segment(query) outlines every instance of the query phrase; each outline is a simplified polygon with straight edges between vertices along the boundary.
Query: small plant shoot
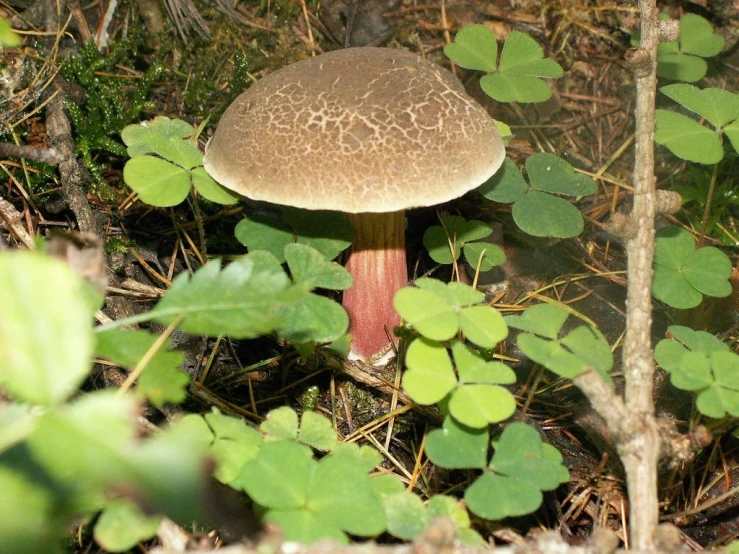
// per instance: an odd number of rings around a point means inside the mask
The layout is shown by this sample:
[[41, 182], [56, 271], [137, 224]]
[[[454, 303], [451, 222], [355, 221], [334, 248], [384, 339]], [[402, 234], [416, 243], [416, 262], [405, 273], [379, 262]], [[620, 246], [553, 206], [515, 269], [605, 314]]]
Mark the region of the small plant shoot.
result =
[[498, 62], [498, 43], [492, 31], [483, 25], [470, 25], [461, 29], [457, 34], [454, 42], [445, 46], [444, 53], [455, 63], [466, 68], [487, 73], [480, 80], [480, 85], [484, 92], [499, 102], [519, 102], [523, 103], [544, 102], [552, 96], [551, 87], [541, 78], [557, 79], [564, 75], [562, 67], [555, 61], [545, 57], [541, 46], [533, 39], [527, 35], [518, 31], [512, 31], [507, 37]]
[[465, 259], [470, 266], [481, 271], [489, 271], [494, 267], [505, 262], [505, 254], [499, 246], [479, 241], [488, 237], [492, 234], [492, 228], [483, 221], [475, 220], [466, 220], [460, 216], [442, 216], [440, 225], [430, 226], [423, 235], [423, 243], [431, 258], [439, 264], [451, 264], [457, 261], [461, 252], [464, 252]]

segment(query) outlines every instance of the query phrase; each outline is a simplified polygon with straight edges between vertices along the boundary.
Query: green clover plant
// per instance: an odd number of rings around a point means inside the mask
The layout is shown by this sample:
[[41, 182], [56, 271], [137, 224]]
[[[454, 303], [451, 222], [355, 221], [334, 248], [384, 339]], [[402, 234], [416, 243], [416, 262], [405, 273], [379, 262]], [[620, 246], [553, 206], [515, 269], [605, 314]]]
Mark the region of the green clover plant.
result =
[[657, 126], [655, 141], [665, 146], [676, 156], [689, 161], [705, 164], [715, 164], [721, 161], [725, 155], [721, 136], [726, 136], [739, 153], [739, 95], [723, 89], [715, 88], [700, 89], [692, 85], [681, 83], [663, 86], [660, 91], [683, 107], [709, 122], [714, 127], [712, 129], [683, 114], [667, 110], [656, 110]]
[[675, 308], [686, 309], [698, 306], [703, 299], [703, 295], [715, 297], [725, 297], [731, 294], [732, 288], [729, 279], [733, 267], [731, 261], [725, 254], [715, 247], [703, 247], [695, 250], [695, 240], [689, 232], [681, 228], [668, 226], [661, 229], [657, 232], [655, 243], [654, 268], [652, 291], [654, 297]]
[[125, 127], [121, 135], [131, 159], [125, 164], [123, 174], [126, 184], [134, 190], [145, 203], [155, 206], [164, 207], [177, 205], [185, 199], [193, 186], [206, 199], [221, 204], [235, 204], [238, 200], [239, 196], [218, 184], [208, 175], [203, 166], [203, 156], [195, 144], [187, 138], [194, 136], [192, 126], [181, 120], [172, 120], [166, 117], [160, 116], [151, 121]]
[[489, 271], [494, 267], [505, 262], [506, 256], [501, 247], [485, 242], [478, 242], [492, 234], [492, 229], [487, 223], [477, 220], [467, 220], [460, 216], [442, 216], [440, 219], [441, 225], [430, 226], [423, 235], [423, 243], [431, 258], [439, 264], [451, 264], [457, 261], [461, 252], [464, 252], [465, 259], [473, 268], [477, 268], [481, 271]]
[[598, 187], [590, 177], [576, 172], [568, 162], [552, 154], [541, 153], [530, 156], [525, 163], [529, 184], [523, 177], [513, 161], [507, 158], [499, 171], [477, 190], [487, 199], [496, 202], [513, 203], [512, 214], [517, 225], [524, 231], [534, 236], [566, 238], [577, 236], [583, 231], [583, 220], [580, 211], [568, 201], [556, 195], [580, 196], [593, 194]]
[[498, 61], [498, 43], [492, 31], [483, 25], [470, 25], [462, 28], [457, 34], [454, 42], [445, 46], [444, 52], [453, 62], [465, 68], [487, 73], [480, 80], [480, 86], [489, 96], [501, 102], [543, 102], [550, 98], [552, 93], [548, 84], [542, 78], [556, 79], [563, 76], [563, 70], [557, 62], [544, 56], [541, 46], [533, 39], [527, 35], [518, 31], [512, 31], [507, 38]]
[[714, 32], [710, 23], [704, 18], [696, 14], [687, 13], [680, 20], [680, 37], [678, 41], [660, 43], [657, 50], [658, 56], [657, 72], [658, 76], [680, 81], [693, 82], [700, 80], [707, 73], [707, 62], [702, 58], [709, 58], [717, 55], [723, 50], [725, 42], [722, 36]]
[[734, 417], [739, 416], [739, 356], [730, 350], [727, 345], [705, 331], [696, 331], [683, 326], [669, 326], [668, 331], [671, 338], [661, 340], [656, 346], [654, 354], [656, 362], [670, 374], [672, 384], [678, 389], [696, 392], [696, 407], [703, 415], [713, 418], [720, 418], [730, 415]]

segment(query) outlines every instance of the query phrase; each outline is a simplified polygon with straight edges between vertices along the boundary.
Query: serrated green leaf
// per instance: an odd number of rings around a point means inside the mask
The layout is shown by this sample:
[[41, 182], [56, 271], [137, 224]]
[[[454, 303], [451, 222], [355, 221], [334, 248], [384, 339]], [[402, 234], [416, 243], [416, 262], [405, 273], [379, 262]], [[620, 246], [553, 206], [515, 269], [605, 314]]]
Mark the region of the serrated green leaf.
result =
[[238, 241], [250, 251], [257, 250], [265, 250], [271, 254], [281, 263], [285, 262], [284, 251], [285, 246], [295, 241], [292, 229], [285, 223], [281, 221], [275, 216], [268, 214], [249, 214], [236, 225], [234, 233]]
[[267, 414], [267, 418], [260, 426], [261, 431], [277, 438], [292, 440], [296, 440], [298, 436], [299, 425], [298, 424], [298, 415], [291, 407], [284, 406], [272, 410]]
[[318, 251], [311, 247], [304, 244], [290, 243], [285, 246], [284, 255], [295, 283], [301, 285], [307, 289], [320, 288], [338, 290], [344, 290], [350, 288], [353, 284], [353, 278], [346, 269], [340, 265], [327, 259]]
[[472, 242], [464, 245], [463, 250], [465, 258], [472, 268], [478, 269], [478, 263], [480, 272], [490, 271], [496, 266], [503, 264], [506, 260], [505, 252], [499, 246], [485, 242]]
[[531, 190], [514, 204], [512, 214], [515, 222], [523, 231], [534, 236], [545, 237], [569, 238], [579, 235], [583, 230], [584, 226], [582, 216], [577, 208], [565, 200], [543, 192]]
[[575, 171], [571, 164], [556, 155], [545, 153], [539, 153], [528, 157], [525, 164], [530, 184], [533, 189], [551, 193], [573, 196], [580, 196], [593, 194], [597, 189], [595, 182], [589, 177]]
[[94, 308], [88, 301], [86, 283], [64, 263], [36, 252], [4, 252], [0, 253], [0, 334], [0, 385], [18, 402], [51, 406], [68, 398], [79, 386], [88, 374], [91, 367], [93, 344], [91, 331]]
[[238, 483], [253, 500], [266, 507], [276, 510], [298, 509], [304, 507], [308, 499], [308, 492], [317, 464], [313, 459], [306, 455], [305, 447], [290, 440], [265, 442], [256, 458], [246, 463], [242, 469]]
[[137, 193], [142, 201], [153, 206], [166, 207], [178, 205], [187, 197], [191, 187], [191, 181], [190, 172], [183, 168], [168, 161], [146, 155], [133, 158], [125, 164], [123, 174], [125, 183]]
[[298, 437], [298, 441], [309, 446], [322, 450], [332, 450], [338, 443], [336, 432], [333, 428], [330, 420], [323, 416], [311, 411], [307, 411], [302, 414], [300, 428]]
[[440, 401], [457, 385], [457, 379], [448, 352], [442, 344], [425, 338], [418, 338], [413, 341], [409, 347], [406, 356], [406, 363], [407, 369], [403, 376], [402, 384], [404, 388], [415, 402], [424, 405], [429, 405]]
[[464, 497], [470, 511], [483, 518], [491, 520], [498, 520], [508, 517], [513, 517], [528, 514], [538, 509], [543, 499], [542, 492], [532, 484], [502, 476], [486, 472], [466, 490]]
[[501, 362], [485, 360], [480, 353], [473, 349], [468, 345], [461, 341], [455, 341], [452, 345], [452, 351], [457, 370], [460, 383], [478, 383], [501, 384], [510, 384], [515, 383], [516, 377], [515, 372]]
[[666, 110], [656, 110], [656, 120], [657, 126], [654, 141], [666, 147], [674, 154], [682, 159], [704, 164], [713, 164], [719, 162], [723, 157], [723, 148], [719, 136], [711, 130], [705, 127], [694, 120], [684, 115]]
[[496, 70], [497, 54], [497, 42], [492, 31], [483, 25], [467, 25], [458, 32], [453, 43], [447, 44], [444, 49], [444, 53], [455, 63], [465, 68], [481, 71], [492, 72]]
[[720, 35], [714, 32], [711, 24], [704, 18], [696, 14], [687, 13], [680, 19], [680, 47], [682, 52], [693, 54], [703, 57], [711, 57], [717, 55], [723, 50], [725, 42], [724, 38]]
[[485, 75], [480, 79], [480, 86], [485, 93], [499, 102], [508, 103], [514, 102], [527, 103], [545, 102], [552, 96], [551, 87], [545, 82], [537, 77], [499, 72]]
[[332, 260], [349, 247], [354, 239], [355, 233], [345, 214], [338, 212], [318, 210], [306, 210], [282, 206], [281, 210], [285, 219], [293, 229], [298, 243], [307, 245], [317, 250], [329, 260]]
[[544, 56], [543, 50], [535, 39], [519, 31], [511, 31], [508, 36], [502, 51], [499, 68], [500, 72], [510, 74], [549, 78], [558, 78], [563, 76], [564, 72], [557, 62]]
[[682, 274], [688, 283], [701, 293], [714, 297], [726, 297], [732, 293], [732, 287], [729, 278], [733, 270], [733, 266], [729, 258], [721, 251], [713, 247], [702, 247], [694, 252], [682, 269]]
[[716, 128], [722, 128], [728, 123], [739, 118], [739, 96], [727, 90], [716, 88], [707, 88], [703, 89], [684, 83], [677, 83], [660, 88], [660, 92], [712, 123]]
[[481, 347], [491, 349], [508, 336], [508, 328], [501, 314], [496, 310], [490, 306], [470, 306], [462, 309], [459, 314], [459, 323], [463, 333], [465, 334], [468, 340]]
[[679, 81], [690, 82], [694, 82], [698, 81], [704, 77], [708, 68], [706, 61], [701, 58], [691, 55], [678, 52], [661, 54], [658, 57], [657, 76]]
[[556, 339], [560, 333], [561, 329], [569, 315], [567, 311], [555, 305], [546, 303], [531, 306], [525, 310], [522, 314], [517, 316], [509, 315], [503, 318], [509, 326], [520, 330], [540, 335], [552, 339]]
[[133, 501], [123, 498], [109, 501], [95, 524], [94, 531], [95, 540], [106, 550], [112, 552], [123, 552], [134, 548], [139, 542], [147, 540], [155, 536], [162, 516], [146, 516]]
[[459, 328], [459, 320], [456, 310], [443, 299], [429, 291], [418, 288], [406, 287], [397, 292], [394, 298], [394, 307], [403, 319], [416, 328], [420, 334], [429, 339], [436, 340], [447, 340], [455, 336]]
[[227, 189], [219, 184], [207, 173], [203, 167], [196, 167], [191, 172], [192, 184], [201, 195], [206, 199], [212, 202], [224, 205], [232, 205], [237, 203], [241, 197], [237, 194]]
[[515, 411], [516, 403], [512, 394], [507, 390], [499, 385], [477, 384], [468, 384], [459, 387], [453, 392], [449, 402], [449, 410], [451, 415], [462, 424], [475, 429], [486, 427], [490, 424], [500, 422], [512, 416]]
[[165, 325], [184, 316], [178, 327], [185, 332], [212, 336], [229, 335], [235, 338], [251, 338], [270, 333], [283, 322], [276, 312], [281, 308], [299, 302], [307, 295], [302, 289], [291, 285], [289, 279], [275, 258], [263, 251], [255, 251], [244, 256], [222, 269], [220, 260], [211, 261], [191, 275], [184, 272], [175, 278], [169, 290], [150, 313], [153, 318]]
[[511, 203], [520, 199], [529, 189], [529, 187], [517, 166], [510, 158], [506, 158], [501, 168], [487, 181], [476, 189], [487, 199], [495, 202], [506, 203]]
[[428, 434], [426, 445], [426, 454], [434, 464], [451, 469], [476, 468], [484, 468], [487, 464], [487, 455], [489, 440], [488, 428], [473, 429], [462, 424], [450, 416], [446, 416], [441, 429], [435, 429]]

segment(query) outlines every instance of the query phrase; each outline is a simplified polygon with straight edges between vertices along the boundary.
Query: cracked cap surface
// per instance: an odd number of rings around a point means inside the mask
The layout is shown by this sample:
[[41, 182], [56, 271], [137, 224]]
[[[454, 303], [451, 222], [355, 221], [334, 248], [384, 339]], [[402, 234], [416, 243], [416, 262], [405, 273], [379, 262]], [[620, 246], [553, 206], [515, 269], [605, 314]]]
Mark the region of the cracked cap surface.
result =
[[410, 52], [384, 48], [364, 47], [339, 50], [292, 64], [261, 78], [227, 108], [206, 150], [204, 168], [218, 183], [251, 199], [308, 209], [328, 209], [351, 213], [395, 211], [438, 204], [460, 196], [483, 183], [499, 169], [505, 157], [504, 147], [492, 118], [475, 100], [468, 96], [452, 73]]

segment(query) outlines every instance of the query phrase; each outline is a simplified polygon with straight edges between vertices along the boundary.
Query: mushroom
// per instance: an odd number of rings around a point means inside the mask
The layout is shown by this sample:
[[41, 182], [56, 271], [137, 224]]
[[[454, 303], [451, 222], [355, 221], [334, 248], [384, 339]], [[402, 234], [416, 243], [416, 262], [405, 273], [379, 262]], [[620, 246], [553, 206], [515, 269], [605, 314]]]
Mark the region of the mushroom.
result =
[[262, 78], [236, 99], [225, 112], [205, 152], [204, 169], [223, 186], [255, 200], [313, 210], [345, 211], [357, 234], [345, 266], [354, 278], [354, 286], [344, 293], [343, 305], [349, 315], [352, 338], [351, 359], [371, 360], [389, 351], [393, 328], [401, 322], [393, 306], [393, 295], [408, 282], [404, 233], [406, 209], [438, 204], [458, 197], [483, 183], [499, 169], [506, 154], [494, 121], [478, 103], [466, 94], [458, 80], [448, 71], [412, 53], [388, 48], [362, 47], [336, 51], [291, 64]]

